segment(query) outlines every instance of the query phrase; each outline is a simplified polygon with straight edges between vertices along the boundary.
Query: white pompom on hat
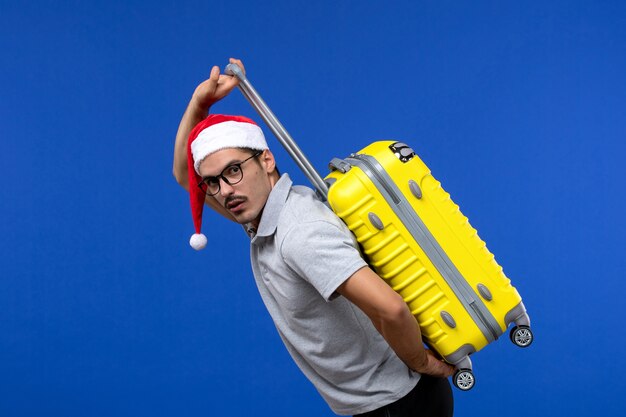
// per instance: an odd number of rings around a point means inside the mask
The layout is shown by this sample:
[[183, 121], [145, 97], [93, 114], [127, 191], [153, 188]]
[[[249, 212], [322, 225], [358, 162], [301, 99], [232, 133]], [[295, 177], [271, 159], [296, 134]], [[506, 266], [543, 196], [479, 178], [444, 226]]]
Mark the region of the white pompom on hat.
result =
[[258, 125], [250, 119], [243, 116], [233, 116], [212, 114], [196, 125], [189, 135], [187, 151], [190, 200], [193, 220], [196, 233], [191, 236], [190, 245], [197, 250], [203, 249], [207, 243], [207, 238], [201, 231], [202, 216], [205, 200], [205, 194], [198, 185], [202, 179], [198, 172], [199, 166], [204, 159], [211, 154], [223, 149], [234, 148], [246, 148], [256, 150], [266, 150], [268, 147], [262, 131]]

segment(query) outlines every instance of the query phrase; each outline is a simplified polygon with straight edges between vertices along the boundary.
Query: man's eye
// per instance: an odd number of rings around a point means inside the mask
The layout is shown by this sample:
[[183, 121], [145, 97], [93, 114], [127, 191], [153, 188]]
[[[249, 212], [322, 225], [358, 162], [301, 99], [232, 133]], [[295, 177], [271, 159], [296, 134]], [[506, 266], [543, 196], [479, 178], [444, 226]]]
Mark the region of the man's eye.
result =
[[238, 166], [234, 165], [233, 166], [227, 167], [224, 173], [225, 176], [229, 176], [238, 175], [240, 171], [240, 169]]

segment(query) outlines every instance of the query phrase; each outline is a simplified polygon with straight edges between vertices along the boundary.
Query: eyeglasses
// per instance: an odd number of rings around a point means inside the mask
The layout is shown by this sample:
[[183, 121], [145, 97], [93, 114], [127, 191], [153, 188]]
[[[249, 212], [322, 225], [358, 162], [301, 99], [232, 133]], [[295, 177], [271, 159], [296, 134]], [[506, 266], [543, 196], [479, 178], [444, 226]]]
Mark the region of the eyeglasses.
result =
[[232, 186], [242, 181], [243, 177], [243, 171], [241, 167], [247, 161], [261, 155], [263, 151], [259, 151], [248, 158], [238, 163], [232, 164], [226, 167], [219, 175], [215, 176], [204, 177], [198, 184], [198, 187], [209, 196], [215, 196], [220, 190], [220, 178], [227, 184]]

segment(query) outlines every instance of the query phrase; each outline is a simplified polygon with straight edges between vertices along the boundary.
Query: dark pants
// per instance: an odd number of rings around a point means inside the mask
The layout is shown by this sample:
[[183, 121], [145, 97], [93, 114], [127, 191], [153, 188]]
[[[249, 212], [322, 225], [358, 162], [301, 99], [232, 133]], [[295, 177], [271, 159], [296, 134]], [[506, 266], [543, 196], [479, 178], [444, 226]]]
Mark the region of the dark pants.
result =
[[451, 417], [453, 414], [453, 402], [452, 391], [449, 383], [446, 378], [437, 378], [426, 375], [422, 375], [416, 387], [404, 397], [393, 403], [387, 405], [380, 408], [354, 417], [415, 417], [419, 416], [430, 417]]

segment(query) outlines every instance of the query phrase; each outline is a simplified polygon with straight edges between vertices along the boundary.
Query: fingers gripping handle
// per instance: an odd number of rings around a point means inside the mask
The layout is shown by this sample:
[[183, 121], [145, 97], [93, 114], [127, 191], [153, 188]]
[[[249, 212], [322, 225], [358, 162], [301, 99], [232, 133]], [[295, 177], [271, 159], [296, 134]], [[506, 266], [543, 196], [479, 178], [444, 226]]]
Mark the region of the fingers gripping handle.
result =
[[226, 74], [236, 76], [239, 80], [239, 89], [252, 106], [262, 118], [276, 137], [316, 189], [325, 202], [327, 199], [328, 187], [321, 177], [308, 160], [292, 138], [254, 88], [249, 82], [241, 68], [235, 64], [228, 64], [225, 70]]
[[242, 70], [238, 65], [230, 63], [229, 65], [228, 63], [225, 69], [225, 73], [229, 75], [233, 75], [237, 77], [240, 81], [242, 81], [246, 79], [245, 75]]

